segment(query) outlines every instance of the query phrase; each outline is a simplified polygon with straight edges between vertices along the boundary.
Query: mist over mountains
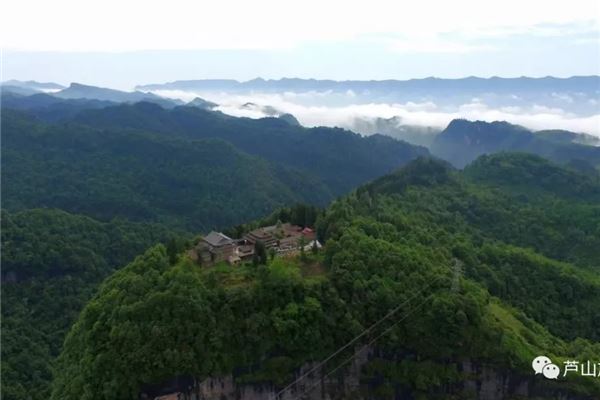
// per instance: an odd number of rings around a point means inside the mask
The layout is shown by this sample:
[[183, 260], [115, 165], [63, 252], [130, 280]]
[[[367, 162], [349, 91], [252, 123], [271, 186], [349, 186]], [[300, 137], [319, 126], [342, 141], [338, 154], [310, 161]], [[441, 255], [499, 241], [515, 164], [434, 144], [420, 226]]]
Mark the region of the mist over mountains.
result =
[[458, 79], [446, 79], [431, 77], [423, 79], [397, 80], [372, 80], [368, 81], [350, 80], [346, 81], [286, 78], [275, 80], [258, 78], [243, 82], [225, 79], [221, 80], [208, 79], [204, 80], [178, 81], [161, 84], [138, 85], [135, 89], [144, 91], [161, 90], [206, 91], [222, 91], [242, 93], [251, 91], [260, 92], [304, 92], [309, 91], [322, 92], [326, 91], [343, 92], [350, 90], [358, 94], [373, 98], [384, 96], [400, 100], [409, 98], [415, 95], [430, 96], [463, 97], [485, 93], [533, 95], [538, 95], [543, 93], [570, 92], [582, 94], [593, 94], [597, 95], [600, 88], [600, 76], [575, 76], [568, 78], [545, 77], [541, 78], [520, 77], [516, 78], [504, 78], [496, 77], [488, 78], [470, 77]]
[[140, 101], [154, 102], [168, 108], [187, 103], [234, 116], [254, 118], [275, 117], [290, 113], [301, 125], [309, 127], [319, 126], [340, 127], [364, 134], [381, 133], [412, 137], [415, 144], [426, 145], [431, 143], [433, 134], [441, 131], [454, 119], [480, 120], [489, 122], [505, 120], [533, 130], [558, 129], [600, 136], [600, 76], [576, 76], [568, 78], [545, 77], [541, 78], [479, 78], [447, 79], [433, 78], [405, 80], [360, 81], [345, 81], [302, 79], [267, 80], [259, 78], [243, 82], [227, 79], [188, 80], [166, 83], [138, 85], [132, 93], [74, 83], [67, 87], [47, 83], [8, 81], [3, 84], [4, 91], [25, 95], [42, 92], [50, 92], [57, 97], [68, 99], [80, 98], [132, 103]]
[[219, 110], [232, 115], [259, 118], [270, 114], [255, 108], [250, 110], [243, 106], [248, 103], [272, 107], [295, 116], [304, 126], [339, 126], [369, 135], [371, 129], [363, 123], [378, 118], [395, 119], [399, 125], [416, 125], [443, 129], [452, 119], [461, 118], [490, 121], [497, 120], [507, 120], [534, 130], [557, 128], [600, 135], [599, 99], [600, 93], [600, 76], [582, 76], [567, 78], [546, 77], [542, 78], [481, 78], [445, 79], [433, 78], [406, 80], [360, 81], [344, 81], [301, 79], [264, 80], [259, 78], [243, 82], [232, 80], [208, 80], [178, 81], [162, 84], [139, 85], [135, 89], [189, 101], [195, 97], [201, 97], [219, 104]]
[[340, 0], [171, 2], [70, 1], [35, 2], [24, 0], [3, 3], [0, 63], [0, 400], [526, 400], [600, 400], [600, 1], [572, 0], [568, 2], [486, 1], [351, 2]]
[[[539, 343], [561, 343], [563, 355], [600, 354], [591, 342], [597, 339], [597, 270], [600, 137], [561, 128], [556, 119], [544, 118], [544, 131], [520, 123], [516, 114], [489, 112], [450, 111], [454, 105], [437, 106], [434, 102], [368, 103], [353, 91], [247, 91], [173, 92], [143, 88], [130, 92], [73, 83], [68, 86], [15, 81], [2, 84], [3, 256], [3, 352], [2, 381], [7, 400], [36, 399], [82, 399], [79, 382], [93, 382], [95, 400], [107, 381], [115, 388], [103, 398], [135, 398], [144, 384], [157, 384], [184, 371], [168, 360], [158, 368], [149, 364], [152, 374], [138, 378], [131, 364], [161, 354], [178, 354], [182, 341], [196, 343], [198, 334], [178, 336], [179, 327], [211, 314], [225, 333], [240, 332], [246, 337], [246, 316], [261, 311], [256, 343], [285, 344], [287, 375], [307, 361], [322, 359], [330, 347], [306, 357], [306, 349], [324, 337], [334, 338], [331, 348], [346, 342], [347, 329], [321, 318], [290, 333], [318, 332], [296, 347], [294, 339], [277, 332], [281, 309], [296, 310], [294, 298], [280, 293], [306, 293], [313, 301], [298, 303], [308, 312], [322, 302], [323, 317], [341, 311], [334, 321], [349, 321], [348, 316], [368, 327], [373, 309], [381, 314], [402, 300], [389, 294], [407, 294], [422, 281], [432, 281], [440, 264], [449, 266], [455, 257], [465, 261], [468, 284], [463, 302], [409, 325], [414, 338], [395, 350], [419, 354], [440, 368], [468, 357], [484, 363], [483, 351], [487, 348], [500, 376], [509, 373], [513, 382], [528, 378], [530, 355], [538, 354]], [[251, 308], [224, 318], [231, 323], [221, 323], [222, 306], [209, 302], [194, 314], [182, 298], [152, 303], [161, 289], [152, 280], [162, 270], [177, 274], [181, 267], [195, 275], [163, 278], [175, 295], [201, 293], [203, 287], [220, 287], [220, 280], [206, 280], [212, 268], [187, 262], [193, 238], [215, 229], [237, 238], [256, 227], [281, 223], [301, 224], [314, 228], [327, 247], [310, 254], [307, 262], [272, 257], [269, 265], [216, 268], [239, 292], [253, 295], [248, 287], [267, 288], [268, 297], [239, 297]], [[153, 315], [166, 315], [166, 325], [176, 330], [148, 346], [146, 327], [118, 353], [131, 358], [123, 372], [113, 368], [113, 340], [96, 336], [96, 326], [109, 327], [110, 332], [132, 332], [113, 320], [99, 324], [91, 310], [107, 301], [100, 282], [107, 277], [111, 282], [132, 278], [123, 288], [142, 288], [136, 304], [153, 309], [150, 317], [135, 311], [132, 320], [157, 326]], [[232, 358], [222, 368], [225, 374], [277, 353], [243, 341], [241, 351], [228, 344], [214, 353]], [[597, 381], [565, 383], [564, 388], [528, 385], [530, 397], [559, 393], [598, 393]], [[161, 266], [145, 261], [112, 273], [158, 241], [169, 244], [173, 262], [160, 244], [149, 253]], [[268, 278], [283, 262], [292, 274], [294, 291], [280, 277]], [[598, 118], [580, 111], [562, 114], [563, 122]], [[289, 379], [274, 376], [268, 366], [261, 378], [280, 386]], [[571, 293], [583, 293], [572, 306], [564, 309], [562, 300]], [[422, 384], [407, 380], [401, 387], [418, 394]], [[468, 347], [446, 345], [447, 332], [455, 332], [451, 342], [469, 343]], [[435, 304], [447, 304], [445, 293], [435, 291]], [[440, 104], [455, 94], [434, 91]], [[439, 382], [470, 382], [440, 374]], [[386, 97], [376, 91], [361, 95], [380, 101]], [[582, 96], [596, 101], [598, 95], [588, 88]], [[108, 366], [88, 365], [88, 361], [107, 359]], [[286, 311], [285, 322], [304, 320]], [[571, 314], [576, 308], [578, 326], [573, 330]], [[463, 389], [442, 383], [449, 394]], [[430, 271], [415, 282], [409, 275]], [[192, 355], [192, 360], [204, 363], [207, 357]], [[508, 334], [509, 346], [497, 347]], [[145, 271], [142, 276], [129, 275], [133, 270]], [[120, 303], [102, 315], [122, 309]], [[351, 379], [372, 379], [356, 373]], [[243, 360], [234, 358], [250, 349]], [[171, 312], [182, 303], [181, 314]], [[249, 273], [241, 282], [234, 276]], [[185, 286], [172, 286], [173, 278]], [[80, 356], [90, 350], [94, 357]]]
[[[178, 132], [205, 137], [222, 137], [239, 145], [240, 133], [248, 128], [302, 132], [294, 127], [341, 127], [366, 136], [383, 135], [428, 149], [430, 153], [462, 168], [481, 155], [504, 151], [517, 151], [533, 153], [562, 164], [569, 164], [581, 170], [594, 170], [600, 163], [600, 137], [595, 126], [600, 113], [590, 113], [588, 105], [598, 103], [598, 90], [593, 87], [600, 82], [600, 77], [575, 77], [567, 79], [547, 78], [484, 79], [470, 78], [456, 80], [430, 79], [402, 81], [327, 81], [292, 79], [247, 81], [219, 80], [178, 81], [171, 83], [140, 86], [131, 92], [73, 83], [66, 87], [50, 83], [9, 81], [3, 84], [2, 102], [5, 108], [24, 111], [46, 122], [82, 122], [104, 127], [123, 127], [163, 132], [167, 134]], [[506, 106], [491, 110], [481, 98], [492, 98], [498, 101], [529, 101], [539, 114], [523, 114], [524, 107]], [[426, 103], [366, 103], [366, 101], [386, 101], [420, 95], [428, 92]], [[574, 112], [567, 112], [550, 105], [558, 99], [566, 101]], [[213, 130], [222, 124], [238, 127], [223, 135]], [[457, 106], [450, 103], [475, 95], [470, 104]], [[576, 128], [582, 123], [592, 123], [591, 134]], [[276, 155], [279, 162], [293, 149]], [[564, 125], [576, 127], [570, 131]], [[116, 107], [127, 104], [135, 107]], [[538, 119], [544, 123], [533, 123]]]

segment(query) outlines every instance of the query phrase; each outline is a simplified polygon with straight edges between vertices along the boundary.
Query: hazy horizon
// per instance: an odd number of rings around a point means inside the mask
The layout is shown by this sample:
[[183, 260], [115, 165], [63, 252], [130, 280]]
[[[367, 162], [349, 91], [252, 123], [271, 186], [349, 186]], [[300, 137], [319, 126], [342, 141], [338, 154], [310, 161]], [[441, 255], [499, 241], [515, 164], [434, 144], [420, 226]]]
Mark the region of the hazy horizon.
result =
[[220, 400], [445, 399], [600, 399], [600, 245], [600, 0], [540, 1], [424, 0], [409, 2], [386, 0], [220, 1], [20, 0], [3, 2], [0, 30], [1, 208], [1, 400], [192, 399]]
[[376, 79], [366, 78], [353, 78], [347, 79], [325, 78], [316, 78], [309, 76], [282, 76], [278, 77], [258, 76], [247, 78], [237, 78], [226, 76], [206, 78], [208, 77], [199, 76], [182, 79], [178, 79], [159, 81], [154, 81], [134, 82], [130, 86], [124, 87], [116, 85], [107, 85], [99, 84], [89, 81], [67, 80], [48, 80], [28, 78], [27, 77], [17, 78], [4, 75], [0, 82], [4, 84], [10, 81], [46, 83], [52, 83], [67, 87], [72, 84], [76, 84], [106, 88], [129, 92], [133, 92], [140, 89], [138, 87], [149, 85], [159, 85], [185, 81], [234, 81], [240, 83], [245, 83], [259, 80], [268, 81], [274, 81], [293, 80], [347, 82], [357, 82], [414, 81], [431, 79], [440, 80], [489, 79], [517, 79], [521, 78], [534, 79], [540, 79], [549, 78], [566, 80], [566, 79], [586, 77], [600, 77], [600, 71], [594, 74], [566, 75], [559, 76], [555, 75], [486, 75], [444, 76], [436, 75], [409, 77], [410, 78], [385, 77]]
[[[84, 2], [62, 0], [46, 3], [25, 0], [5, 5], [7, 19], [0, 27], [2, 46], [2, 81], [13, 79], [58, 83], [67, 87], [71, 82], [130, 91], [137, 86], [200, 79], [232, 79], [244, 82], [259, 78], [275, 80], [289, 78], [344, 81], [349, 80], [371, 81], [424, 79], [431, 77], [446, 79], [505, 77], [562, 78], [600, 75], [600, 3], [592, 0], [541, 3], [512, 0], [494, 3], [466, 0], [458, 0], [452, 3], [427, 0], [409, 6], [383, 0], [372, 0], [367, 7], [363, 2], [310, 0], [282, 5], [274, 0], [262, 0], [250, 3], [227, 0], [216, 3], [198, 4], [175, 0], [167, 7], [160, 2], [149, 1], [140, 6], [115, 0]], [[375, 95], [352, 91], [329, 93], [321, 89], [234, 93], [187, 90], [183, 93], [158, 89], [156, 94], [182, 99], [199, 96], [218, 103], [221, 111], [240, 116], [264, 116], [263, 108], [269, 106], [294, 115], [305, 125], [355, 127], [353, 120], [398, 118], [408, 124], [441, 127], [454, 117], [488, 120], [502, 119], [534, 129], [559, 128], [600, 135], [600, 87], [579, 91], [550, 90], [537, 97], [518, 93], [471, 93], [458, 87], [459, 93], [390, 93]], [[250, 110], [243, 107], [248, 102], [257, 104], [258, 108]]]
[[441, 130], [453, 119], [481, 120], [489, 122], [501, 120], [520, 125], [532, 130], [559, 129], [590, 134], [600, 137], [600, 114], [597, 109], [600, 99], [600, 89], [588, 88], [589, 83], [580, 81], [575, 87], [570, 83], [565, 89], [552, 80], [541, 89], [528, 90], [528, 86], [504, 85], [489, 81], [482, 87], [468, 84], [454, 91], [440, 90], [439, 84], [444, 84], [444, 78], [432, 85], [425, 79], [417, 89], [400, 90], [393, 84], [376, 85], [377, 80], [358, 85], [340, 85], [311, 80], [286, 85], [281, 80], [245, 81], [239, 85], [209, 86], [189, 84], [152, 83], [138, 89], [167, 98], [180, 100], [186, 103], [198, 97], [217, 104], [214, 109], [233, 116], [255, 118], [292, 114], [303, 125], [308, 127], [319, 126], [341, 127], [365, 134], [370, 134], [383, 130], [391, 132], [404, 126], [420, 126]]
[[382, 0], [373, 0], [367, 8], [360, 2], [344, 1], [288, 3], [284, 8], [278, 2], [270, 0], [242, 3], [229, 0], [217, 3], [195, 4], [179, 0], [171, 2], [167, 8], [159, 2], [144, 2], [143, 7], [115, 0], [82, 3], [70, 0], [59, 0], [49, 3], [25, 0], [6, 4], [4, 12], [8, 16], [0, 27], [2, 46], [2, 80], [14, 79], [58, 82], [64, 84], [76, 82], [128, 90], [138, 84], [229, 77], [238, 80], [291, 77], [343, 80], [370, 80], [423, 78], [431, 76], [447, 78], [503, 76], [507, 77], [584, 76], [600, 74], [600, 3], [589, 0], [574, 0], [568, 3], [536, 3], [513, 0], [497, 3], [462, 0], [449, 3], [429, 0], [407, 6]]

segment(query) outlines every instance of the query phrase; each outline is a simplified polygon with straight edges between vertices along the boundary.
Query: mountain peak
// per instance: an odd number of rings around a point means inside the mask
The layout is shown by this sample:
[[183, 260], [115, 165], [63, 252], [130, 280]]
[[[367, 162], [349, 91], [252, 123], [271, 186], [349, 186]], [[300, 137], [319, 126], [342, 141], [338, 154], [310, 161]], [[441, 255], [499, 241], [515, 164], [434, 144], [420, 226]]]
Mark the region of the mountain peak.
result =
[[411, 161], [404, 166], [393, 173], [382, 177], [365, 186], [366, 190], [370, 192], [385, 193], [401, 193], [409, 186], [430, 186], [443, 184], [451, 181], [451, 175], [453, 168], [448, 162], [432, 157], [427, 157], [421, 156]]
[[75, 82], [71, 82], [68, 87], [69, 88], [75, 88], [73, 89], [80, 88], [97, 88], [97, 87], [89, 85], [87, 85]]
[[190, 106], [196, 107], [207, 110], [212, 110], [213, 108], [218, 106], [218, 104], [204, 99], [199, 97], [196, 97], [185, 105]]
[[535, 138], [532, 132], [518, 125], [514, 125], [504, 121], [495, 121], [491, 122], [481, 121], [469, 121], [465, 119], [455, 119], [435, 138], [431, 150], [437, 156], [449, 161], [454, 165], [461, 168], [481, 155], [498, 151], [523, 150], [530, 147]]
[[458, 118], [451, 121], [446, 128], [442, 133], [447, 132], [445, 133], [451, 132], [457, 129], [468, 129], [470, 130], [488, 127], [493, 127], [497, 129], [515, 129], [523, 131], [530, 131], [525, 128], [518, 125], [512, 124], [506, 121], [498, 120], [490, 122], [481, 120], [477, 120], [473, 121], [466, 119], [462, 118]]

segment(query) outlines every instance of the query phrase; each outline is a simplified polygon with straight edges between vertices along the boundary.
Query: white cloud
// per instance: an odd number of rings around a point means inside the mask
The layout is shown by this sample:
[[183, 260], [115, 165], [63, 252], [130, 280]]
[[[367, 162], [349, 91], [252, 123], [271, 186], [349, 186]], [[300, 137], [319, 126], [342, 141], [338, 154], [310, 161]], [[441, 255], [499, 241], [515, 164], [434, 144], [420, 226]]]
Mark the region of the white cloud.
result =
[[[268, 115], [259, 109], [244, 107], [245, 103], [253, 103], [262, 106], [270, 106], [285, 113], [291, 113], [305, 126], [336, 126], [352, 129], [356, 119], [370, 120], [377, 118], [385, 118], [400, 117], [404, 124], [444, 128], [452, 119], [461, 118], [489, 121], [503, 120], [535, 130], [548, 129], [563, 129], [600, 136], [600, 114], [589, 116], [578, 116], [558, 108], [535, 104], [493, 108], [484, 103], [482, 99], [474, 98], [469, 103], [459, 104], [451, 109], [447, 107], [441, 108], [432, 101], [420, 102], [391, 103], [347, 104], [337, 106], [331, 105], [314, 105], [314, 102], [323, 102], [324, 97], [334, 95], [330, 92], [305, 92], [301, 93], [287, 92], [283, 94], [270, 93], [234, 94], [219, 92], [202, 92], [196, 93], [176, 91], [154, 91], [160, 95], [179, 98], [188, 101], [196, 97], [201, 97], [219, 104], [218, 110], [234, 116], [260, 118]], [[353, 100], [353, 96], [347, 96], [349, 100]]]
[[422, 102], [418, 103], [410, 101], [408, 101], [402, 106], [405, 108], [410, 111], [423, 111], [430, 110], [428, 111], [434, 110], [438, 107], [437, 106], [434, 102], [430, 101]]

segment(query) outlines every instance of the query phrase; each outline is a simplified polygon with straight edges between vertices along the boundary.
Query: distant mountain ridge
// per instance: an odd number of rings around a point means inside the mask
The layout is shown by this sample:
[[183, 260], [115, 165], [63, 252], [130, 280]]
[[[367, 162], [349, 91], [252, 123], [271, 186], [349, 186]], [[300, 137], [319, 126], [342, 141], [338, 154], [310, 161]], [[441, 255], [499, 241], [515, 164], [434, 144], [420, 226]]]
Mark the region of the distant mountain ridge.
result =
[[369, 104], [398, 104], [409, 109], [414, 106], [421, 104], [443, 112], [452, 112], [456, 115], [461, 115], [461, 106], [467, 104], [481, 104], [493, 109], [507, 108], [503, 111], [508, 114], [529, 112], [540, 113], [540, 106], [552, 109], [559, 109], [580, 117], [590, 117], [598, 114], [598, 102], [600, 98], [600, 75], [576, 76], [566, 78], [547, 77], [535, 78], [527, 77], [507, 78], [493, 77], [489, 78], [469, 77], [456, 79], [430, 78], [403, 80], [346, 80], [342, 81], [292, 78], [272, 79], [257, 78], [247, 81], [240, 81], [224, 79], [201, 79], [139, 85], [135, 89], [146, 91], [175, 91], [186, 92], [207, 97], [209, 93], [241, 94], [248, 95], [251, 99], [256, 95], [274, 93], [286, 97], [286, 93], [307, 93], [307, 97], [297, 98], [287, 97], [286, 100], [302, 105], [308, 97], [312, 105], [339, 107], [344, 105]]
[[2, 165], [4, 182], [3, 207], [8, 210], [19, 210], [31, 208], [56, 208], [106, 221], [116, 218], [124, 218], [133, 221], [151, 221], [193, 230], [206, 230], [238, 224], [267, 214], [278, 207], [299, 202], [325, 205], [332, 197], [331, 191], [318, 179], [302, 171], [246, 154], [227, 142], [216, 138], [189, 140], [182, 137], [159, 135], [148, 132], [119, 129], [96, 128], [73, 123], [55, 124], [44, 124], [18, 111], [4, 110], [2, 121], [3, 140], [2, 153]]
[[[451, 122], [434, 140], [430, 148], [433, 154], [461, 168], [482, 155], [505, 151], [511, 151], [532, 153], [563, 164], [574, 162], [584, 162], [593, 167], [600, 167], [600, 147], [589, 146], [573, 142], [580, 137], [577, 133], [562, 131], [561, 140], [548, 138], [557, 135], [543, 131], [539, 134], [520, 126], [503, 121], [486, 122], [482, 121], [470, 121], [462, 119], [456, 119]], [[572, 138], [569, 142], [565, 137]]]
[[67, 87], [52, 82], [46, 83], [42, 83], [34, 81], [24, 81], [10, 80], [2, 83], [1, 87], [3, 96], [10, 95], [29, 96], [44, 93], [49, 96], [61, 99], [74, 100], [82, 100], [80, 99], [106, 101], [116, 103], [134, 103], [142, 101], [152, 102], [160, 105], [166, 108], [171, 108], [177, 105], [184, 105], [182, 100], [165, 98], [152, 93], [145, 93], [141, 91], [128, 92], [114, 89], [83, 84], [73, 82]]
[[76, 83], [72, 83], [69, 87], [53, 94], [57, 97], [67, 99], [93, 99], [116, 102], [121, 102], [134, 103], [142, 101], [146, 101], [156, 103], [168, 108], [183, 104], [183, 102], [176, 100], [163, 98], [152, 93], [146, 93], [138, 91], [132, 92], [128, 92], [112, 89], [86, 85]]
[[600, 137], [595, 136], [583, 133], [577, 133], [565, 130], [542, 130], [536, 132], [536, 135], [540, 136], [548, 140], [563, 144], [568, 143], [576, 143], [593, 146], [600, 146]]
[[[26, 96], [9, 90], [2, 93], [2, 106], [9, 109], [22, 110], [44, 121], [53, 122], [72, 120], [94, 127], [103, 127], [137, 129], [195, 137], [218, 137], [231, 142], [248, 152], [281, 163], [295, 162], [301, 168], [315, 168], [307, 158], [289, 157], [298, 151], [297, 146], [289, 141], [294, 132], [322, 132], [328, 134], [345, 130], [336, 128], [314, 128], [305, 130], [293, 115], [284, 113], [274, 107], [259, 105], [251, 102], [245, 103], [242, 107], [252, 110], [259, 110], [276, 118], [253, 119], [232, 117], [217, 111], [217, 104], [198, 97], [181, 107], [175, 102], [150, 93], [128, 92], [77, 84], [73, 84], [68, 88], [54, 94], [40, 93]], [[591, 170], [600, 166], [600, 139], [590, 135], [562, 130], [545, 130], [536, 132], [504, 121], [487, 122], [483, 121], [453, 120], [441, 133], [435, 128], [407, 125], [399, 117], [366, 119], [356, 117], [353, 124], [360, 133], [374, 136], [363, 140], [372, 144], [386, 139], [375, 137], [380, 133], [419, 146], [425, 146], [435, 155], [461, 168], [481, 155], [503, 151], [516, 151], [533, 153], [563, 164], [570, 164], [581, 170]], [[344, 178], [333, 179], [335, 193], [341, 194], [357, 184], [378, 176], [367, 174], [358, 179], [352, 177], [362, 176], [366, 171], [358, 169]], [[277, 150], [274, 145], [264, 145], [274, 140], [288, 142]], [[320, 148], [321, 158], [330, 158], [340, 149], [333, 149], [329, 157]], [[329, 140], [317, 134], [314, 140], [318, 141]], [[390, 150], [386, 150], [387, 160], [394, 158]], [[390, 170], [374, 167], [381, 174]], [[407, 153], [399, 149], [400, 158], [404, 158]], [[306, 135], [298, 135], [300, 141], [306, 140]], [[373, 160], [374, 165], [381, 164], [383, 160]], [[326, 168], [331, 170], [339, 166], [331, 165]], [[395, 164], [384, 161], [389, 168]], [[391, 148], [399, 146], [395, 141]], [[249, 135], [241, 133], [251, 131]]]
[[258, 78], [247, 81], [239, 81], [231, 79], [213, 79], [183, 80], [165, 83], [140, 85], [136, 86], [137, 90], [264, 90], [363, 90], [368, 89], [388, 91], [395, 90], [450, 91], [456, 90], [469, 91], [519, 91], [557, 89], [579, 91], [584, 92], [597, 91], [600, 87], [600, 76], [574, 76], [567, 78], [546, 77], [538, 78], [523, 77], [513, 78], [492, 77], [488, 78], [470, 77], [455, 79], [448, 79], [431, 77], [420, 79], [398, 80], [391, 79], [385, 80], [324, 80], [295, 78], [267, 79]]
[[7, 81], [2, 82], [2, 86], [9, 86], [22, 88], [26, 88], [39, 91], [50, 90], [60, 90], [65, 89], [65, 86], [52, 82], [38, 82], [33, 80], [25, 81], [21, 81], [12, 79]]
[[[310, 159], [316, 157], [322, 160], [339, 158], [340, 148], [331, 148], [327, 155], [325, 141], [334, 140], [332, 134], [351, 133], [338, 128], [303, 128], [294, 116], [283, 112], [274, 107], [247, 102], [242, 107], [249, 110], [257, 110], [273, 117], [260, 119], [238, 118], [219, 112], [217, 104], [198, 97], [180, 107], [182, 102], [169, 100], [151, 93], [121, 91], [72, 83], [70, 87], [55, 93], [39, 93], [25, 95], [9, 90], [2, 92], [2, 108], [21, 110], [46, 122], [56, 122], [72, 120], [94, 127], [138, 129], [172, 135], [181, 135], [191, 138], [221, 138], [250, 153], [284, 164], [291, 162], [297, 167], [321, 173], [326, 169], [330, 175], [329, 183], [337, 195], [352, 189], [355, 185], [389, 172], [391, 167], [397, 167], [393, 159], [407, 160], [414, 156], [425, 155], [423, 147], [410, 157], [406, 146], [390, 139], [389, 149], [384, 150], [382, 143], [387, 140], [380, 133], [417, 146], [425, 146], [435, 155], [461, 168], [481, 155], [505, 151], [515, 151], [536, 154], [562, 164], [569, 164], [577, 169], [592, 171], [600, 166], [600, 137], [563, 130], [545, 130], [536, 132], [504, 121], [487, 122], [483, 121], [453, 120], [440, 134], [436, 128], [406, 125], [400, 117], [366, 119], [354, 118], [353, 126], [360, 132], [371, 136], [361, 140], [378, 149], [379, 155], [385, 154], [382, 160], [376, 159], [369, 161], [365, 153], [359, 156], [361, 165], [370, 165], [367, 169], [358, 168], [347, 160], [341, 162], [347, 167], [335, 177], [333, 171], [341, 164], [328, 164], [326, 168], [318, 169]], [[311, 154], [308, 138], [324, 145], [316, 151], [319, 155]], [[347, 143], [347, 151], [356, 151], [353, 144]], [[299, 152], [297, 140], [303, 143], [304, 149]], [[379, 171], [372, 175], [368, 170]]]
[[389, 118], [384, 118], [380, 117], [372, 119], [355, 117], [352, 123], [352, 130], [367, 135], [378, 133], [416, 145], [430, 147], [434, 139], [441, 131], [441, 129], [429, 126], [413, 125], [404, 123], [401, 117], [396, 116]]
[[209, 101], [208, 101], [199, 97], [196, 97], [191, 101], [185, 104], [188, 106], [192, 106], [207, 110], [211, 110], [219, 105], [213, 102]]
[[118, 104], [111, 101], [93, 99], [65, 99], [45, 93], [37, 93], [30, 95], [23, 95], [11, 91], [1, 93], [2, 108], [24, 111], [44, 121], [54, 122], [73, 117], [83, 110], [101, 108]]
[[218, 138], [229, 142], [246, 153], [261, 157], [273, 162], [307, 171], [320, 177], [327, 184], [334, 194], [341, 194], [351, 190], [359, 184], [375, 178], [403, 165], [412, 159], [429, 154], [426, 148], [412, 145], [383, 135], [374, 135], [365, 137], [343, 129], [322, 127], [314, 128], [306, 128], [296, 125], [289, 117], [253, 119], [232, 117], [221, 113], [203, 110], [195, 107], [178, 107], [168, 110], [154, 104], [146, 103], [124, 104], [97, 110], [86, 110], [77, 115], [74, 121], [97, 128], [130, 129], [159, 133], [170, 136], [180, 136], [190, 139]]

